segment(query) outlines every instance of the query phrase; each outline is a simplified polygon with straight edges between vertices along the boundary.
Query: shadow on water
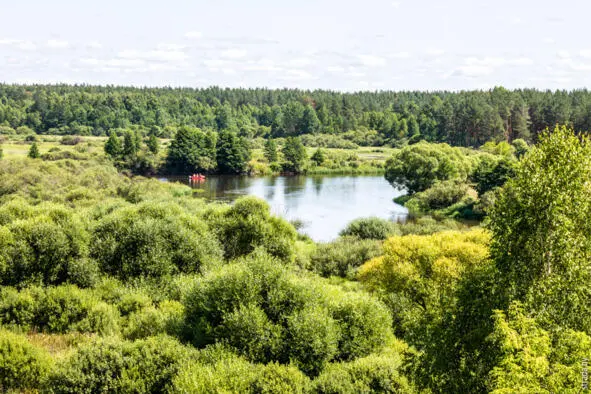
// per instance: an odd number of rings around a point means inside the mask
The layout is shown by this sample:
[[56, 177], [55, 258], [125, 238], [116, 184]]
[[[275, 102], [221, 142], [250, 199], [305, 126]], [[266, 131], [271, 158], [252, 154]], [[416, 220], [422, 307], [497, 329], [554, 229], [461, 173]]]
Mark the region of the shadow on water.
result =
[[[356, 218], [374, 216], [392, 220], [405, 220], [408, 215], [406, 208], [393, 202], [393, 198], [402, 195], [403, 191], [394, 188], [381, 176], [344, 176], [286, 176], [264, 177], [230, 176], [210, 176], [203, 182], [190, 184], [198, 192], [195, 196], [213, 201], [225, 201], [230, 202], [244, 195], [253, 195], [268, 201], [273, 214], [282, 216], [288, 220], [297, 220], [304, 225], [301, 231], [317, 241], [326, 241], [336, 238], [338, 234], [348, 223]], [[189, 184], [188, 177], [170, 177], [161, 179], [165, 181], [175, 181]]]

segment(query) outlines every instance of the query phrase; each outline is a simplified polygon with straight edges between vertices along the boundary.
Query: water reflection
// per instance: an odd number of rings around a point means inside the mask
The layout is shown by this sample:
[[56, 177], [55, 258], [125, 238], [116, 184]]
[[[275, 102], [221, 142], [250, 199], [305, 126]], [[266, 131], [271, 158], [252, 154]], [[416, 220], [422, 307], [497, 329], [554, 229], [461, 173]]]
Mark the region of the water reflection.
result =
[[[376, 216], [392, 220], [406, 219], [407, 209], [394, 203], [392, 199], [404, 193], [392, 187], [382, 176], [321, 176], [263, 177], [257, 178], [238, 176], [212, 176], [202, 183], [193, 185], [199, 192], [195, 195], [211, 200], [231, 201], [243, 195], [253, 195], [264, 199], [270, 204], [273, 214], [280, 215], [289, 220], [300, 219], [305, 225], [303, 231], [319, 242], [336, 238], [339, 232], [351, 221], [360, 217]], [[186, 178], [177, 178], [171, 179], [187, 183]]]

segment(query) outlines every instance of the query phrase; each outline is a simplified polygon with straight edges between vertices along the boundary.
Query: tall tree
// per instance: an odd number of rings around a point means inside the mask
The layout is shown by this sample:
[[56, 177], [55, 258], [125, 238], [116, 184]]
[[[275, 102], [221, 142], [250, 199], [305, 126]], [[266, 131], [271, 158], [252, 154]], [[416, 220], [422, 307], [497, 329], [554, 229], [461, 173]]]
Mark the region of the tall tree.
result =
[[116, 158], [120, 156], [122, 152], [122, 148], [121, 143], [114, 131], [110, 131], [109, 137], [105, 143], [104, 147], [105, 153], [111, 157], [112, 158]]
[[221, 173], [230, 174], [240, 174], [245, 172], [250, 158], [250, 151], [248, 141], [238, 136], [236, 132], [229, 130], [223, 130], [219, 133], [216, 148], [216, 157], [218, 169]]
[[177, 132], [169, 147], [166, 163], [167, 171], [173, 174], [185, 174], [195, 172], [206, 172], [215, 169], [216, 163], [216, 147], [217, 135], [210, 131], [206, 132], [196, 128], [186, 127], [181, 127]]
[[264, 153], [265, 157], [269, 163], [277, 162], [278, 158], [277, 145], [274, 139], [270, 138], [268, 138], [265, 142], [264, 149]]
[[553, 132], [547, 131], [541, 135], [540, 143], [531, 149], [518, 164], [515, 177], [508, 181], [490, 214], [490, 227], [493, 233], [492, 254], [500, 273], [501, 287], [506, 293], [507, 299], [524, 302], [527, 310], [547, 325], [554, 325], [591, 332], [591, 295], [588, 284], [591, 280], [591, 190], [589, 182], [591, 178], [591, 144], [586, 137], [580, 138], [565, 127], [556, 127]]
[[307, 155], [306, 150], [299, 137], [288, 137], [285, 141], [282, 151], [284, 157], [284, 161], [282, 164], [283, 170], [286, 171], [296, 173], [300, 173], [304, 171], [305, 166], [307, 159]]

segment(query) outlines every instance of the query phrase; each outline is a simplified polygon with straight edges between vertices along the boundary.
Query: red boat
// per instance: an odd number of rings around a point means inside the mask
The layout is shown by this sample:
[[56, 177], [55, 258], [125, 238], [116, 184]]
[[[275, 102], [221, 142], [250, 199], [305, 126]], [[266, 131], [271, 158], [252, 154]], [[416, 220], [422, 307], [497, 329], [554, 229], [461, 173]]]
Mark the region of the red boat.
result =
[[205, 175], [199, 174], [194, 174], [189, 176], [189, 181], [192, 182], [200, 182], [205, 180], [206, 179]]

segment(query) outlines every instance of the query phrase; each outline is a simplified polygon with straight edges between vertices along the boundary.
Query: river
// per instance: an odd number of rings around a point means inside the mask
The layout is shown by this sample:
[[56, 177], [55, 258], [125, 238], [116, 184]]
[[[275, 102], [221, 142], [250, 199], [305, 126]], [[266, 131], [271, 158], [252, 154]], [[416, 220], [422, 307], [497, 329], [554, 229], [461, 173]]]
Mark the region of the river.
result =
[[[300, 220], [304, 225], [299, 231], [306, 234], [316, 241], [329, 241], [335, 239], [340, 231], [351, 221], [357, 218], [373, 216], [391, 220], [404, 220], [407, 216], [407, 209], [393, 202], [393, 198], [405, 193], [391, 186], [382, 176], [341, 176], [293, 176], [257, 177], [235, 176], [210, 176], [203, 182], [191, 186], [199, 191], [196, 195], [211, 200], [231, 201], [241, 196], [252, 195], [266, 200], [270, 205], [272, 213], [290, 220]], [[187, 177], [162, 179], [187, 183]]]

